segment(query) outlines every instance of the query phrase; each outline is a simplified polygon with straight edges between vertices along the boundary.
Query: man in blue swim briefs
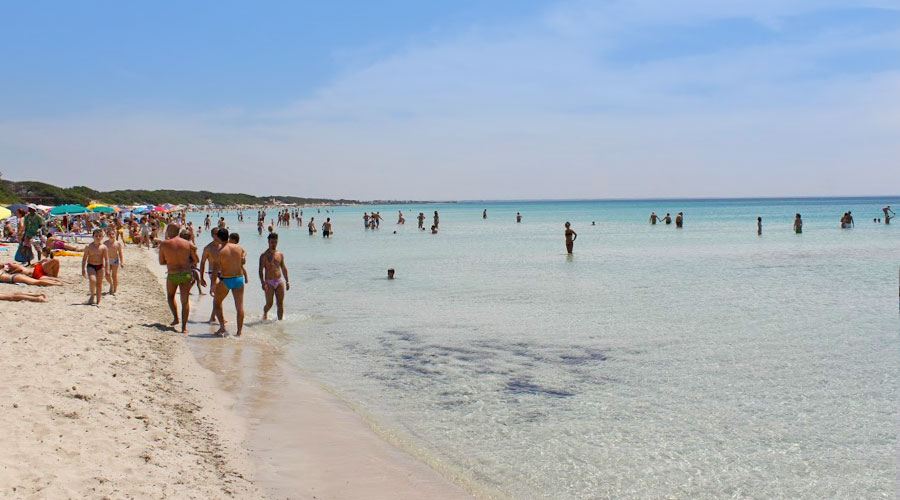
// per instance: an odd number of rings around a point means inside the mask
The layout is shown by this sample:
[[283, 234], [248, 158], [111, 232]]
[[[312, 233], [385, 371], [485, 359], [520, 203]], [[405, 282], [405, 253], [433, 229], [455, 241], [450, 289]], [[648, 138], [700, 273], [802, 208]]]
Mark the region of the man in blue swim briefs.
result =
[[226, 332], [222, 306], [225, 298], [230, 292], [233, 296], [237, 315], [237, 337], [242, 334], [244, 315], [243, 301], [245, 280], [243, 273], [246, 252], [238, 245], [228, 241], [229, 231], [224, 228], [218, 228], [217, 233], [218, 239], [224, 243], [214, 258], [219, 272], [219, 281], [216, 286], [214, 301], [214, 312], [220, 324], [220, 328], [216, 333], [223, 336]]

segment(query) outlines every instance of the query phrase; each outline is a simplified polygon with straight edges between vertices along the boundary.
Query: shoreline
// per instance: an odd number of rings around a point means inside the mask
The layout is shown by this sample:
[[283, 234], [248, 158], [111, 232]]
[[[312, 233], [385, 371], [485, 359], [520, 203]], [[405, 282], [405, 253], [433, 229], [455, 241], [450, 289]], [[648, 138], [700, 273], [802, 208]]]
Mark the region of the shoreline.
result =
[[228, 410], [227, 396], [217, 389], [212, 376], [198, 365], [182, 339], [157, 321], [168, 314], [159, 285], [143, 263], [138, 249], [125, 248], [125, 269], [119, 272], [121, 284], [118, 296], [105, 295], [99, 308], [84, 305], [88, 288], [80, 273], [80, 259], [61, 257], [60, 277], [73, 284], [57, 287], [15, 287], [19, 290], [38, 291], [48, 294], [48, 303], [0, 303], [0, 320], [5, 326], [0, 342], [0, 370], [8, 376], [0, 389], [0, 407], [9, 418], [0, 433], [6, 452], [0, 456], [0, 496], [7, 498], [131, 497], [150, 498], [267, 498], [255, 485], [252, 461], [242, 445], [244, 424]]
[[[417, 500], [423, 498], [434, 500], [475, 499], [473, 495], [417, 457], [395, 446], [346, 402], [295, 368], [287, 365], [275, 339], [262, 340], [259, 333], [270, 333], [281, 326], [276, 322], [258, 323], [248, 317], [243, 336], [220, 338], [211, 334], [216, 328], [201, 321], [210, 313], [211, 297], [193, 294], [191, 300], [190, 334], [184, 341], [196, 364], [212, 376], [219, 390], [225, 392], [233, 403], [229, 408], [245, 426], [245, 446], [257, 473], [254, 478], [258, 487], [274, 499], [289, 498]], [[161, 284], [165, 278], [163, 267], [155, 263], [156, 252], [144, 252], [144, 263]], [[233, 316], [233, 305], [226, 299], [225, 306], [226, 319]]]
[[[10, 375], [0, 390], [0, 403], [11, 423], [0, 430], [0, 439], [8, 452], [0, 456], [0, 495], [4, 498], [136, 497], [145, 498], [243, 498], [254, 499], [312, 497], [320, 499], [470, 499], [475, 498], [422, 461], [389, 443], [343, 400], [285, 366], [277, 349], [245, 338], [211, 339], [198, 319], [208, 313], [192, 295], [191, 336], [186, 338], [166, 325], [170, 317], [162, 286], [163, 268], [155, 263], [156, 253], [127, 247], [117, 296], [104, 295], [100, 307], [84, 306], [88, 288], [80, 273], [80, 258], [61, 257], [60, 278], [72, 283], [59, 287], [16, 287], [17, 291], [46, 292], [47, 303], [0, 302], [0, 321], [9, 326], [0, 339], [0, 370]], [[269, 380], [250, 379], [263, 366]]]

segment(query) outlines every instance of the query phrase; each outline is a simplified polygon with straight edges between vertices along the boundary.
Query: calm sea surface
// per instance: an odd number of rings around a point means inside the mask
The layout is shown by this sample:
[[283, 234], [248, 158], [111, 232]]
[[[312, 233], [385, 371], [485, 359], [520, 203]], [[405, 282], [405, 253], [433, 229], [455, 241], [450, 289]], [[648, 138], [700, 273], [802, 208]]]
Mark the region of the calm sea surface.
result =
[[[287, 320], [279, 324], [250, 325], [246, 335], [282, 348], [285, 358], [346, 400], [403, 447], [478, 491], [499, 492], [518, 499], [652, 498], [896, 498], [898, 397], [898, 268], [900, 264], [900, 220], [889, 226], [872, 223], [886, 203], [900, 209], [900, 199], [872, 199], [461, 203], [448, 205], [337, 207], [328, 214], [304, 208], [304, 222], [332, 217], [335, 234], [329, 241], [296, 226], [277, 229], [294, 285], [287, 298]], [[240, 224], [233, 213], [223, 213], [230, 227], [241, 233], [253, 282], [247, 297], [248, 321], [260, 318], [263, 297], [256, 281], [256, 261], [266, 244], [255, 231], [256, 213], [248, 211]], [[685, 214], [685, 229], [647, 223], [650, 211]], [[440, 234], [417, 231], [415, 216], [424, 211], [428, 227], [434, 210], [440, 211]], [[563, 222], [569, 220], [578, 234], [573, 258], [565, 256]], [[361, 214], [378, 209], [386, 219], [378, 231], [364, 231]], [[855, 229], [839, 230], [839, 216], [850, 209], [856, 219]], [[796, 211], [804, 216], [804, 234], [794, 235], [790, 226]], [[763, 217], [763, 236], [756, 236], [756, 216]], [[398, 209], [408, 218], [405, 226], [396, 225]], [[396, 268], [397, 280], [385, 280], [388, 267]], [[205, 214], [191, 215], [197, 225]]]

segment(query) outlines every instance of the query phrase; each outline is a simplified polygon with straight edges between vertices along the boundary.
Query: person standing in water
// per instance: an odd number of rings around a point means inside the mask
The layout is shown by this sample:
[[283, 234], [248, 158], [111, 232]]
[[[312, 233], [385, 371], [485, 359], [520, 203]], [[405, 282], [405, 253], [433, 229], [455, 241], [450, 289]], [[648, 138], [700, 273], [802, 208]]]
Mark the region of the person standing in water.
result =
[[672, 221], [672, 219], [670, 215], [670, 213], [667, 213], [663, 220], [665, 220], [664, 221], [666, 225], [670, 225]]
[[565, 222], [565, 243], [568, 255], [573, 253], [574, 242], [577, 238], [577, 234], [572, 228], [571, 230], [570, 222]]
[[650, 218], [649, 221], [651, 225], [656, 225], [659, 219], [659, 217], [654, 213], [656, 212], [651, 212]]
[[438, 211], [434, 211], [433, 222], [434, 227], [437, 228], [439, 227], [439, 218]]
[[683, 214], [684, 213], [680, 212], [676, 215], [675, 222], [676, 228], [683, 228]]
[[424, 222], [425, 218], [424, 213], [420, 212], [417, 219], [418, 219], [418, 229], [423, 230], [424, 230]]
[[884, 218], [884, 222], [885, 224], [889, 224], [891, 219], [895, 216], [895, 213], [892, 211], [890, 205], [883, 207]]
[[332, 233], [332, 224], [330, 221], [330, 217], [328, 217], [325, 222], [322, 226], [322, 230], [323, 238], [330, 238], [330, 237]]
[[758, 217], [757, 220], [757, 232], [758, 236], [761, 236], [762, 232], [762, 221], [761, 217]]
[[284, 260], [283, 254], [277, 250], [278, 234], [273, 233], [268, 236], [268, 249], [259, 258], [259, 276], [266, 299], [264, 309], [263, 320], [267, 319], [267, 315], [273, 304], [273, 298], [277, 305], [277, 319], [282, 321], [284, 310], [284, 297], [285, 291], [290, 289], [288, 273]]
[[796, 234], [802, 234], [802, 228], [803, 224], [801, 216], [798, 212], [795, 216], [794, 222], [793, 224], [793, 228]]
[[522, 219], [522, 214], [521, 216], [520, 212], [517, 212], [516, 217], [516, 221], [517, 223], [521, 223]]
[[309, 235], [313, 235], [317, 230], [314, 221], [314, 217], [310, 217], [310, 221], [308, 224], [308, 231]]
[[483, 219], [486, 219], [487, 217], [487, 212], [485, 208], [483, 211]]

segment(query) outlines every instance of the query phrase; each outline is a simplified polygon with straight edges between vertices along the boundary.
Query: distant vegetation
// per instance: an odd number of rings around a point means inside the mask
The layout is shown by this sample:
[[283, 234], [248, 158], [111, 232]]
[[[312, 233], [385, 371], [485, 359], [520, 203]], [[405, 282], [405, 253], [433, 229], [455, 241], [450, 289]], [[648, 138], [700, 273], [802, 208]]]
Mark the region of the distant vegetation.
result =
[[107, 204], [127, 205], [142, 204], [160, 205], [166, 203], [204, 205], [210, 204], [225, 205], [259, 205], [268, 204], [272, 198], [284, 203], [309, 204], [349, 204], [360, 203], [356, 200], [311, 198], [288, 196], [272, 196], [260, 197], [239, 193], [217, 193], [206, 191], [160, 190], [121, 190], [102, 192], [83, 186], [76, 186], [69, 188], [62, 188], [41, 182], [29, 181], [16, 182], [0, 180], [0, 204], [25, 203], [34, 203], [47, 205], [78, 204], [86, 205], [94, 201]]

